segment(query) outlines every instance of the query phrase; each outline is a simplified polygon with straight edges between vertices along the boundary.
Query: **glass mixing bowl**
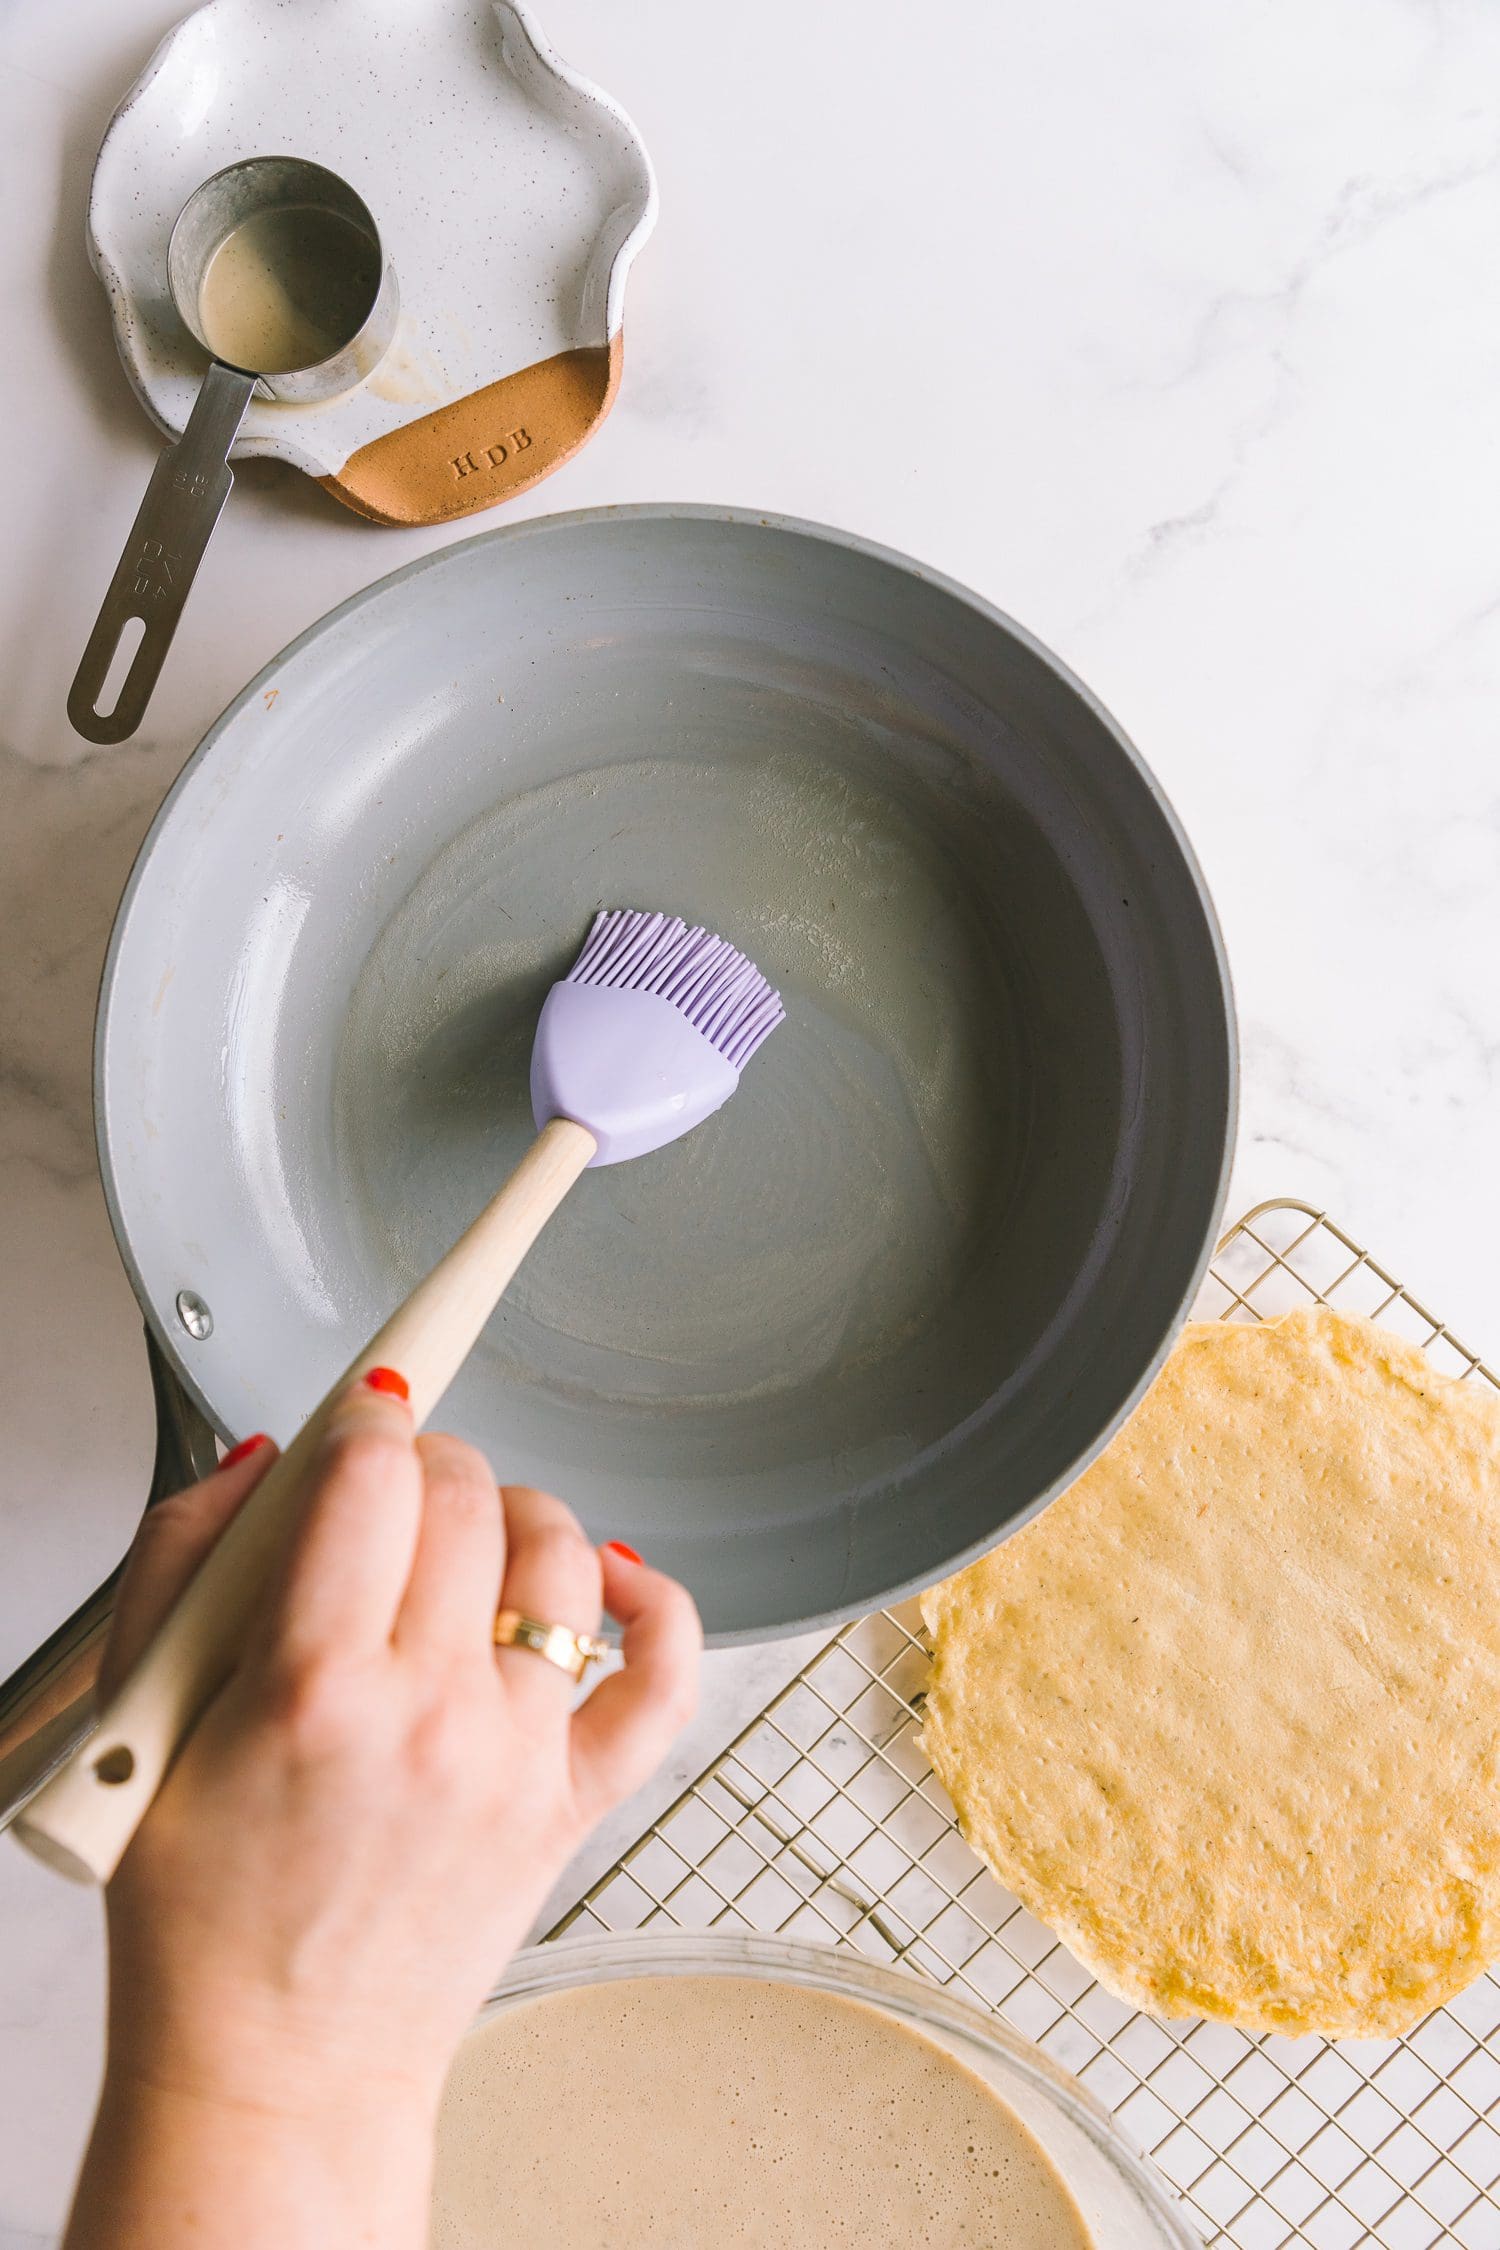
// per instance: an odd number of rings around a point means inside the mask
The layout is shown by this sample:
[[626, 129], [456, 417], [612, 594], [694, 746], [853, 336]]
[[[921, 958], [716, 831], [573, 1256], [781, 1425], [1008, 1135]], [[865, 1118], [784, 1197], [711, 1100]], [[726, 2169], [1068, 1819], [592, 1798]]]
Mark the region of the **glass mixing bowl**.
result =
[[1201, 2240], [1098, 2102], [1038, 2049], [974, 2004], [906, 1970], [877, 1965], [850, 1949], [731, 1932], [654, 1934], [552, 1942], [521, 1953], [480, 2015], [484, 2024], [519, 2004], [603, 1981], [644, 1978], [731, 1977], [789, 1983], [866, 2003], [923, 2032], [980, 2077], [1040, 2141], [1077, 2203], [1099, 2250], [1201, 2250]]

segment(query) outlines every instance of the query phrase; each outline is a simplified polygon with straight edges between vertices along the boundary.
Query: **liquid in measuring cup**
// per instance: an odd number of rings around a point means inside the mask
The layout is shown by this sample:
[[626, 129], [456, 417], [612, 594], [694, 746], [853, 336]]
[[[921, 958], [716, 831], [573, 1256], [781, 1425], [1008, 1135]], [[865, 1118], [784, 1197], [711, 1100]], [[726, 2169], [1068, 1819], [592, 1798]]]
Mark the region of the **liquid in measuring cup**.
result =
[[377, 240], [346, 216], [324, 207], [292, 205], [256, 211], [235, 228], [212, 254], [202, 277], [198, 307], [202, 333], [214, 355], [232, 366], [270, 375], [313, 366], [342, 350], [362, 326], [374, 304], [380, 286], [381, 254]]

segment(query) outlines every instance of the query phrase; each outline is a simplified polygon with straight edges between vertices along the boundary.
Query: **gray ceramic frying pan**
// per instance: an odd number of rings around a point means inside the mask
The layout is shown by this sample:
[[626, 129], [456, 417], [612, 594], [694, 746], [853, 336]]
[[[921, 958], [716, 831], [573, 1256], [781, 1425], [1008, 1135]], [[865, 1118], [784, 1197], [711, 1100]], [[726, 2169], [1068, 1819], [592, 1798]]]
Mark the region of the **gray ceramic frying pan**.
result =
[[314, 627], [251, 685], [208, 735], [163, 806], [124, 897], [104, 979], [96, 1049], [102, 1175], [121, 1248], [160, 1346], [220, 1433], [286, 1432], [495, 1186], [527, 1138], [526, 1065], [538, 1004], [600, 903], [654, 905], [722, 929], [783, 991], [790, 1016], [724, 1110], [681, 1145], [585, 1179], [494, 1319], [443, 1411], [507, 1476], [568, 1495], [596, 1537], [620, 1536], [691, 1585], [716, 1641], [762, 1637], [844, 1617], [928, 1582], [1024, 1521], [1096, 1451], [1149, 1381], [1199, 1280], [1219, 1217], [1235, 1098], [1231, 1007], [1222, 945], [1203, 883], [1168, 804], [1118, 728], [1058, 662], [984, 602], [892, 553], [813, 527], [720, 511], [656, 507], [542, 519], [483, 536], [399, 571]]

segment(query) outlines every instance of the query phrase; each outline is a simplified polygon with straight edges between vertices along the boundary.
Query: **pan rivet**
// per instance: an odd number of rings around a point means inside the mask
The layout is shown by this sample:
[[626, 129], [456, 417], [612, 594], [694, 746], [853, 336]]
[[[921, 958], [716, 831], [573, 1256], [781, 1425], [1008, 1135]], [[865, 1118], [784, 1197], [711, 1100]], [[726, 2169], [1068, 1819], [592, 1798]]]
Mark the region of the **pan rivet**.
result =
[[179, 1318], [189, 1334], [198, 1340], [204, 1340], [212, 1334], [214, 1325], [212, 1313], [206, 1302], [195, 1291], [184, 1289], [176, 1296], [176, 1308]]

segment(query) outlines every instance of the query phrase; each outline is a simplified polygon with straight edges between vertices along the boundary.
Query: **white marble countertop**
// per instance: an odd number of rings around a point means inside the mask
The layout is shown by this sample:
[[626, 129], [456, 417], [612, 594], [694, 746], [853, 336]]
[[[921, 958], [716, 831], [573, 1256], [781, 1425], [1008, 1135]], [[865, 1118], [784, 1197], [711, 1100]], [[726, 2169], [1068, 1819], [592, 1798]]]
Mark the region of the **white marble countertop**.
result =
[[[631, 282], [623, 394], [598, 439], [513, 513], [652, 498], [734, 502], [824, 519], [901, 547], [976, 586], [1060, 650], [1129, 728], [1185, 818], [1218, 899], [1237, 981], [1246, 1075], [1234, 1207], [1283, 1191], [1327, 1205], [1479, 1347], [1500, 1352], [1500, 782], [1493, 737], [1500, 700], [1500, 296], [1500, 146], [1493, 105], [1500, 18], [1479, 0], [1274, 0], [1254, 10], [1206, 10], [1191, 0], [1058, 0], [1046, 8], [776, 0], [755, 10], [548, 0], [544, 28], [638, 120], [660, 171], [662, 221]], [[145, 1487], [152, 1439], [138, 1320], [95, 1183], [89, 1104], [90, 1017], [106, 933], [131, 858], [168, 781], [221, 705], [286, 639], [356, 588], [453, 535], [375, 530], [271, 463], [244, 468], [144, 730], [129, 746], [91, 751], [66, 726], [64, 692], [155, 450], [121, 374], [81, 236], [89, 165], [110, 109], [177, 11], [169, 0], [11, 0], [0, 35], [0, 278], [9, 321], [0, 454], [10, 522], [0, 614], [0, 836], [6, 964], [0, 979], [0, 1383], [5, 1427], [0, 1673], [27, 1654], [124, 1546]], [[101, 1960], [97, 1900], [64, 1887], [0, 1847], [0, 2250], [54, 2240], [97, 2072]], [[703, 1721], [659, 1793], [685, 1779], [794, 1665], [790, 1650], [714, 1659]]]

